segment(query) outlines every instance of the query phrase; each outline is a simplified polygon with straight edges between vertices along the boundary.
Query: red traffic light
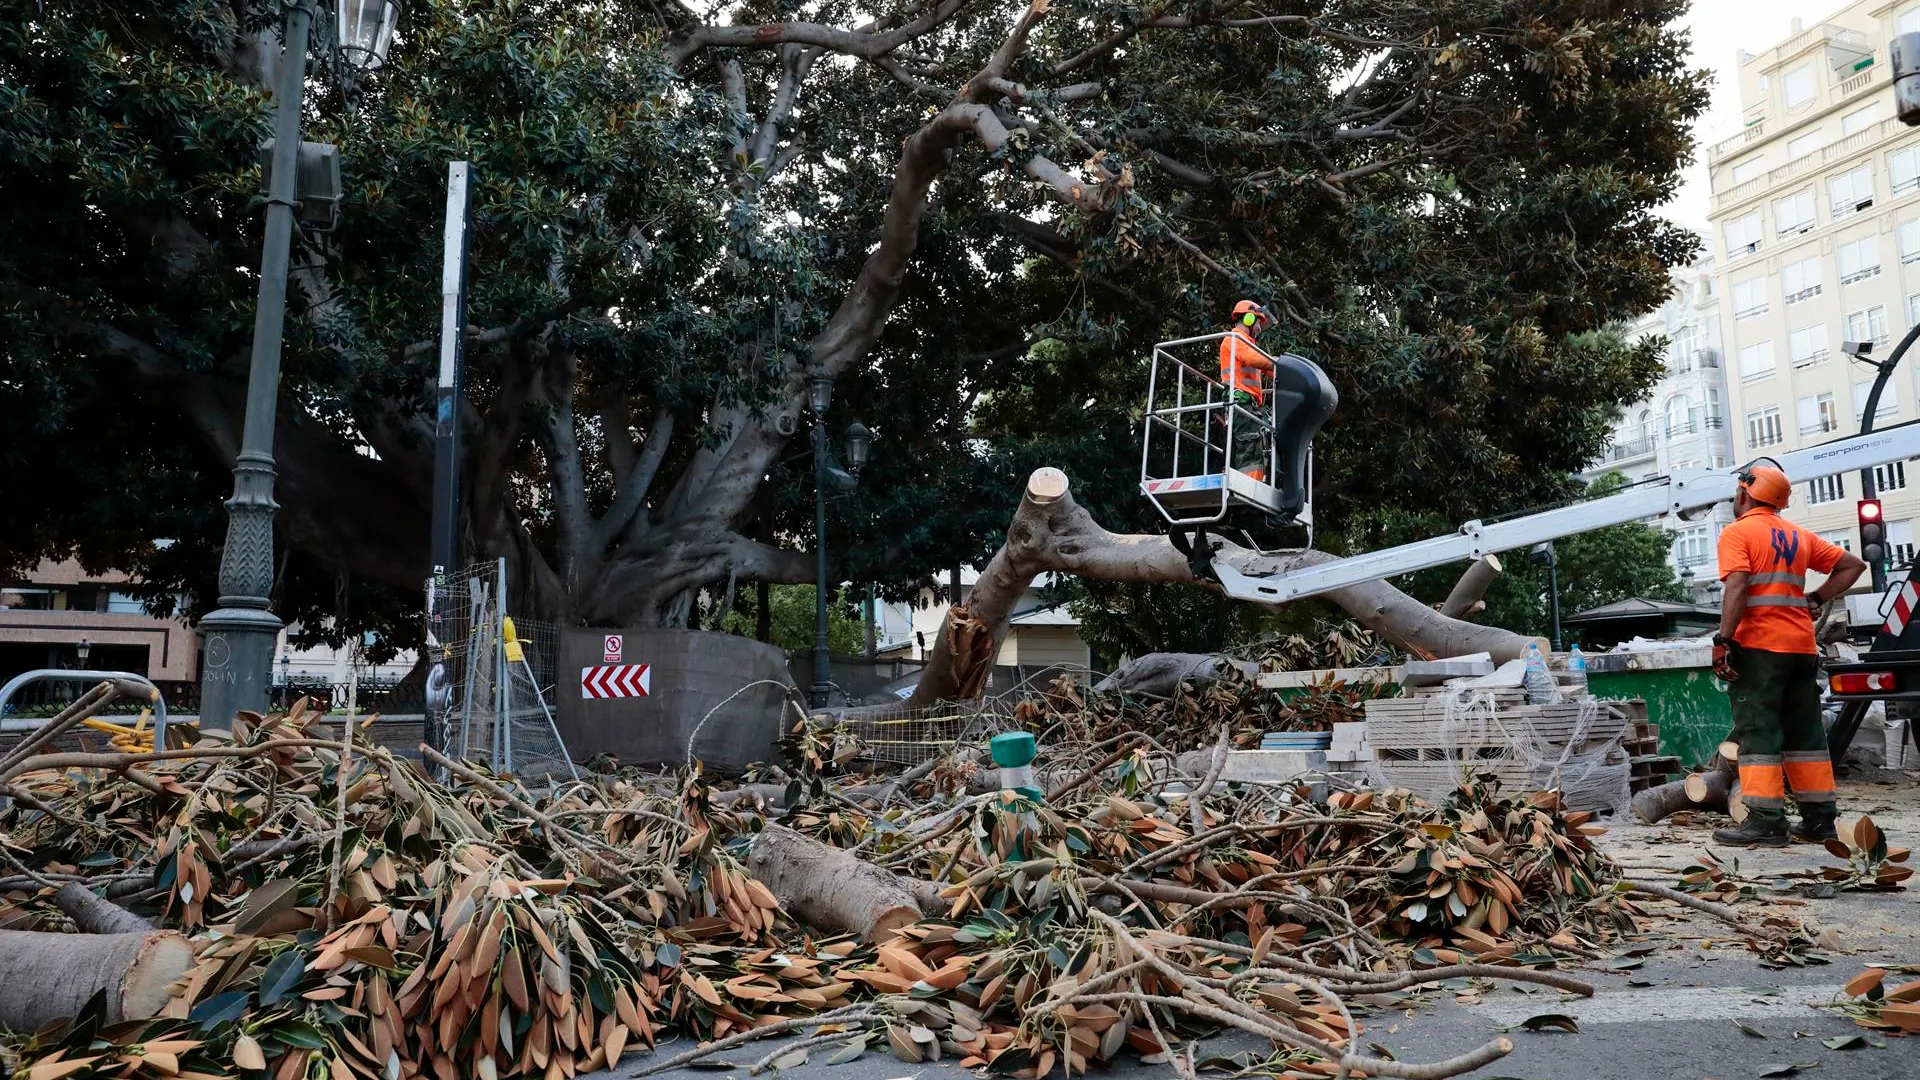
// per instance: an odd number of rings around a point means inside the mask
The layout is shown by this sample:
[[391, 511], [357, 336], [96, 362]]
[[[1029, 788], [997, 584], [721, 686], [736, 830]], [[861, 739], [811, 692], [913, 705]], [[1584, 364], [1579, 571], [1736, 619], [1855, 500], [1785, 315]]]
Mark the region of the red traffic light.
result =
[[1882, 509], [1880, 501], [1876, 499], [1859, 500], [1857, 510], [1860, 522], [1880, 521], [1882, 514]]

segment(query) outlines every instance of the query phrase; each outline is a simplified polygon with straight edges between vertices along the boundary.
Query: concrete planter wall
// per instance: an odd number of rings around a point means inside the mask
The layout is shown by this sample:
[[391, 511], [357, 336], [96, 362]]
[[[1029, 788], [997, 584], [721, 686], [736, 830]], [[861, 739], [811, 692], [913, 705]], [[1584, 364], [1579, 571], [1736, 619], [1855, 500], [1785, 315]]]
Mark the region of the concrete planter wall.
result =
[[[555, 697], [556, 721], [573, 757], [580, 762], [605, 751], [627, 765], [678, 766], [686, 762], [690, 738], [694, 758], [721, 773], [737, 773], [751, 763], [776, 760], [778, 738], [798, 717], [786, 703], [790, 682], [785, 654], [777, 648], [735, 635], [694, 631], [607, 629], [563, 629], [561, 636]], [[582, 690], [583, 669], [603, 667], [603, 642], [609, 633], [623, 636], [622, 664], [648, 664], [649, 693], [646, 697], [588, 698]], [[778, 685], [755, 686], [721, 705], [733, 692], [758, 680], [775, 680]], [[700, 721], [719, 705], [702, 727]]]

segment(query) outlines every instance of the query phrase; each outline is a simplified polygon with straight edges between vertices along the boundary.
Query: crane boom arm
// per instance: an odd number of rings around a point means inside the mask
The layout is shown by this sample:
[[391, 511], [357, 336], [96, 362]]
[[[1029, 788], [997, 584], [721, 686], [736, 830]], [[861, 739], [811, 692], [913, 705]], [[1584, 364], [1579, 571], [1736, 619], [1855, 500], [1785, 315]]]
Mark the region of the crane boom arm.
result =
[[[1267, 604], [1288, 602], [1376, 580], [1517, 549], [1605, 527], [1661, 516], [1701, 511], [1733, 498], [1738, 482], [1734, 471], [1682, 469], [1612, 495], [1492, 523], [1468, 521], [1458, 532], [1267, 576], [1248, 575], [1223, 559], [1212, 565], [1227, 596]], [[1803, 481], [1920, 457], [1920, 420], [1785, 453], [1774, 458], [1791, 479]]]

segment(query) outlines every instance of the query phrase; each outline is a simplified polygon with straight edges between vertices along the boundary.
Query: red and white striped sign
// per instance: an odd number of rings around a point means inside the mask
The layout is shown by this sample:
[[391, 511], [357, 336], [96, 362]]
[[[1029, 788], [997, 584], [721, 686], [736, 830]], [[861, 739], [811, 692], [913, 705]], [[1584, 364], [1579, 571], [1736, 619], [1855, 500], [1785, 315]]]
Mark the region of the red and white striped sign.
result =
[[650, 693], [650, 666], [646, 664], [619, 664], [583, 667], [581, 679], [582, 695], [584, 699], [647, 697]]
[[1920, 593], [1910, 577], [1902, 586], [1894, 601], [1892, 608], [1885, 625], [1885, 633], [1895, 637], [1900, 636], [1913, 615], [1916, 607], [1920, 607]]

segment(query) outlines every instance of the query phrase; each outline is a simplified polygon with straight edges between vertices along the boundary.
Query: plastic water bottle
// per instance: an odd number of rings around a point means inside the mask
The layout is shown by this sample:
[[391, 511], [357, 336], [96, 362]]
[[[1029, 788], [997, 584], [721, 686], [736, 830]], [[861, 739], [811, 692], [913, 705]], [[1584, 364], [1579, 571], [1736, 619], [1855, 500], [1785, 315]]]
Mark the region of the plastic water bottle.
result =
[[1555, 680], [1548, 670], [1545, 659], [1536, 642], [1529, 641], [1524, 659], [1525, 667], [1524, 686], [1529, 704], [1547, 704], [1558, 700], [1558, 688]]
[[1573, 679], [1575, 696], [1584, 696], [1587, 692], [1587, 660], [1577, 643], [1572, 646], [1567, 659], [1566, 670]]

